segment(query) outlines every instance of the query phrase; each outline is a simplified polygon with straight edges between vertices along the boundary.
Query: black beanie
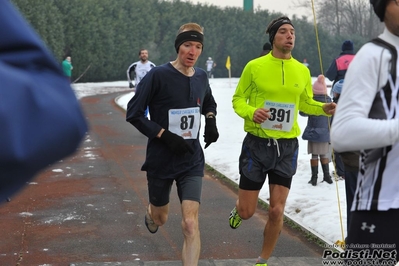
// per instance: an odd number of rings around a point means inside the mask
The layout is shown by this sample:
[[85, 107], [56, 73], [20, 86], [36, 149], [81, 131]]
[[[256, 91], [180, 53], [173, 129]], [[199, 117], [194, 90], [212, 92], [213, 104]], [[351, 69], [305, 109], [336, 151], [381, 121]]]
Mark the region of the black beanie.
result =
[[343, 51], [352, 51], [354, 50], [353, 46], [353, 42], [349, 40], [347, 40], [343, 42], [341, 49]]
[[384, 19], [385, 11], [387, 3], [388, 0], [370, 0], [370, 4], [373, 5], [374, 10], [377, 16], [379, 17], [380, 21], [383, 21]]

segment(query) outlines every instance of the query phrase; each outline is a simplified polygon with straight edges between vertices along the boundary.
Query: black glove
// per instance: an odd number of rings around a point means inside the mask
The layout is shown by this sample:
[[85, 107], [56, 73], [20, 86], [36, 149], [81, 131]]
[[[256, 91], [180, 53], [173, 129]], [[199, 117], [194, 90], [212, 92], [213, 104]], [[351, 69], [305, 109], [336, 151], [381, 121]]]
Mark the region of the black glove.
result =
[[134, 88], [134, 86], [132, 82], [129, 82], [129, 88]]
[[204, 142], [206, 143], [205, 148], [206, 149], [211, 143], [216, 142], [219, 136], [219, 134], [216, 125], [216, 119], [213, 115], [212, 117], [206, 118], [205, 123]]
[[194, 151], [191, 146], [189, 146], [185, 140], [181, 137], [167, 130], [165, 130], [162, 134], [160, 138], [160, 140], [164, 142], [168, 147], [171, 150], [176, 154], [179, 155], [183, 155], [188, 152], [192, 154], [194, 153]]

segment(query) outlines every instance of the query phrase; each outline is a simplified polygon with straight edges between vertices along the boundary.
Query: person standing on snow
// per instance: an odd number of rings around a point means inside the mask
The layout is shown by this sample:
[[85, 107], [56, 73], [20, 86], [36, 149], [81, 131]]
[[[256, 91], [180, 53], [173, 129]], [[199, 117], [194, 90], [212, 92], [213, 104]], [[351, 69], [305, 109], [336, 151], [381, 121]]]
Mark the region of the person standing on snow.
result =
[[[329, 80], [333, 81], [332, 88], [340, 80], [344, 79], [348, 68], [355, 56], [354, 51], [353, 43], [351, 40], [347, 40], [342, 43], [341, 49], [342, 51], [339, 56], [332, 61], [330, 65], [325, 74], [325, 75]], [[344, 165], [342, 161], [341, 157], [338, 153], [333, 150], [333, 156], [334, 163], [336, 170], [336, 175], [342, 178], [345, 178], [345, 173]]]
[[350, 64], [354, 58], [355, 56], [353, 43], [351, 40], [347, 40], [342, 43], [341, 50], [342, 50], [339, 56], [332, 61], [330, 65], [325, 74], [325, 78], [326, 77], [333, 82], [332, 86], [337, 82], [340, 80], [345, 78], [345, 75]]
[[[310, 164], [311, 168], [311, 179], [308, 183], [316, 187], [318, 178], [319, 158], [322, 167], [323, 175], [323, 180], [329, 184], [333, 184], [329, 171], [329, 148], [330, 138], [329, 119], [325, 116], [319, 116], [309, 115], [307, 125], [303, 133], [302, 138], [308, 141], [308, 154], [311, 154]], [[313, 86], [313, 100], [324, 103], [331, 103], [331, 98], [327, 94], [327, 89], [324, 75], [319, 75]], [[301, 114], [306, 115], [301, 112]]]

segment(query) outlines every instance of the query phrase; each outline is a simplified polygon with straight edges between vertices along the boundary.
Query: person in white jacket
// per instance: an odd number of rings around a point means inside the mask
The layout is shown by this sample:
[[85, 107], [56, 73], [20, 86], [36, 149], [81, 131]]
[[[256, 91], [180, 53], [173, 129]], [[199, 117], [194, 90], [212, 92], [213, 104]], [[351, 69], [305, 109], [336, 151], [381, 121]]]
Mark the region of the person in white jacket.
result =
[[[367, 251], [357, 258], [364, 259], [364, 254], [372, 254], [373, 250], [380, 250], [387, 255], [386, 259], [398, 260], [399, 236], [397, 225], [399, 218], [399, 118], [399, 87], [398, 64], [395, 60], [399, 45], [399, 0], [370, 0], [376, 14], [384, 22], [386, 27], [379, 39], [391, 46], [391, 48], [381, 46], [372, 41], [364, 45], [359, 51], [349, 67], [345, 81], [332, 125], [331, 138], [333, 148], [339, 152], [352, 151], [360, 151], [360, 164], [356, 191], [353, 203], [351, 207], [352, 214], [346, 242], [346, 247], [359, 255], [363, 250]], [[365, 265], [378, 265], [368, 261]], [[378, 259], [372, 256], [367, 258]]]

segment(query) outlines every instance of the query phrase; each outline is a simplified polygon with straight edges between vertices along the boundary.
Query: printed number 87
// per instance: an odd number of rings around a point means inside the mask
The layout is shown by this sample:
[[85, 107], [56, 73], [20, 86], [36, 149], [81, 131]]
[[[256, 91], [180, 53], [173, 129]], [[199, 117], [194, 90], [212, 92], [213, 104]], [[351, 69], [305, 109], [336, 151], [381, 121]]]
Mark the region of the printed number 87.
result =
[[189, 115], [187, 116], [183, 116], [181, 117], [181, 121], [180, 128], [183, 130], [192, 129], [194, 124], [194, 115]]

